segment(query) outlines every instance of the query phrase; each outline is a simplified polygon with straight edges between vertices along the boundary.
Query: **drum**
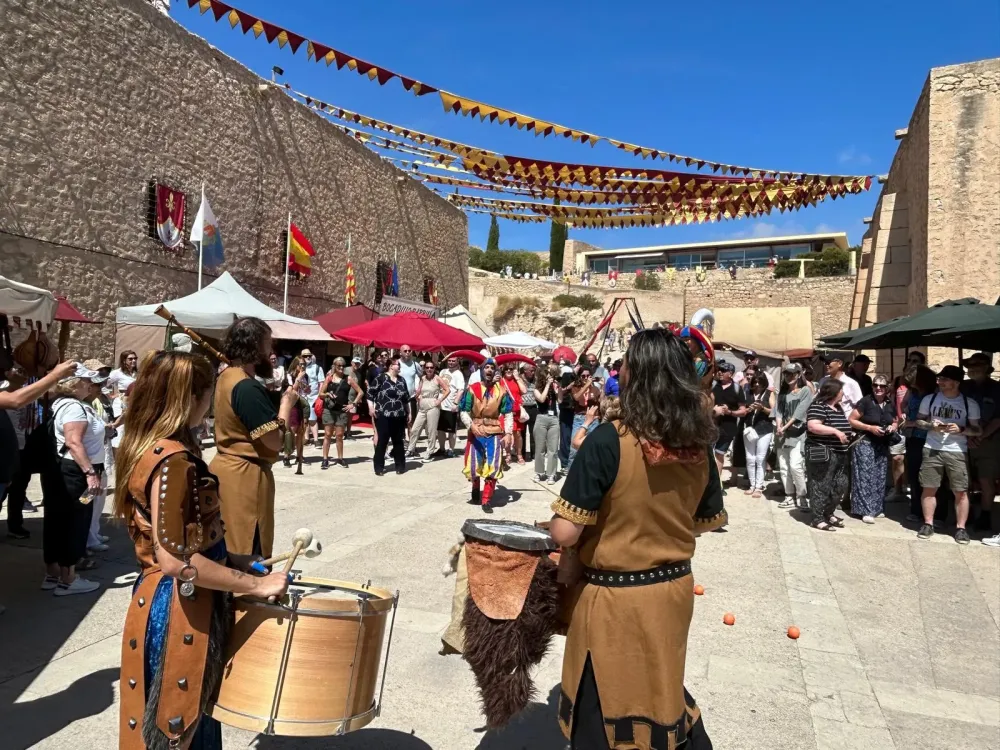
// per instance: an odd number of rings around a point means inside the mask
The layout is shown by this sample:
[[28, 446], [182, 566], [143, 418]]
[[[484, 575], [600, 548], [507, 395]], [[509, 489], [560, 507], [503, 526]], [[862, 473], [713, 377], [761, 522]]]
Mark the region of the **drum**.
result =
[[[225, 724], [251, 731], [287, 736], [317, 736], [340, 735], [363, 727], [379, 714], [398, 595], [366, 585], [298, 576], [280, 602], [272, 604], [247, 596], [234, 597], [235, 622], [227, 644], [226, 662], [219, 691], [209, 704], [205, 712]], [[387, 624], [389, 633], [377, 702], [375, 696]]]

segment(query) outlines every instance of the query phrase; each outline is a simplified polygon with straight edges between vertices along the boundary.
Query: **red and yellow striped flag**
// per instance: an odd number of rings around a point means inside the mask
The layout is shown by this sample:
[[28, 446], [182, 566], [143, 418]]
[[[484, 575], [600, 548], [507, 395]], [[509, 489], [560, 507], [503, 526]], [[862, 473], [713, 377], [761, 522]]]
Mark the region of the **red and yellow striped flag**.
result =
[[315, 256], [315, 252], [311, 244], [295, 224], [291, 222], [289, 236], [288, 268], [305, 276], [310, 275], [312, 268], [311, 259]]
[[355, 304], [356, 300], [356, 286], [354, 269], [351, 261], [347, 261], [346, 279], [345, 302], [347, 306]]

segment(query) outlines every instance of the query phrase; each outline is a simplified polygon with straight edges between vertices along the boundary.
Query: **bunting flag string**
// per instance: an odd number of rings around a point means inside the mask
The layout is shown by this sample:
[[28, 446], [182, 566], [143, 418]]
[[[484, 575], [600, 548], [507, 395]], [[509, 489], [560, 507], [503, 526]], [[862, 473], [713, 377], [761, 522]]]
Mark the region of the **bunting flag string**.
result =
[[446, 112], [506, 125], [544, 137], [552, 135], [591, 145], [605, 141], [615, 148], [641, 158], [668, 161], [699, 169], [708, 168], [717, 173], [791, 181], [802, 181], [828, 178], [824, 175], [749, 167], [707, 160], [635, 144], [591, 133], [519, 113], [446, 91], [320, 43], [261, 19], [220, 0], [186, 0], [190, 9], [197, 5], [202, 15], [211, 10], [217, 23], [225, 18], [233, 29], [240, 28], [243, 34], [252, 33], [258, 39], [263, 35], [268, 43], [276, 42], [281, 49], [288, 47], [294, 55], [305, 45], [307, 58], [350, 70], [382, 85], [398, 78], [404, 89], [418, 96], [437, 93]]

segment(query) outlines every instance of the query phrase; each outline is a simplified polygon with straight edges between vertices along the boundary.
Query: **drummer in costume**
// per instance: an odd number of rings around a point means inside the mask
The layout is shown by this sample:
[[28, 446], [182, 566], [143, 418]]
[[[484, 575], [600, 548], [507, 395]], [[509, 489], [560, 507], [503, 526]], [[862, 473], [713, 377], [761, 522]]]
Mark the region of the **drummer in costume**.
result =
[[268, 557], [272, 554], [275, 489], [272, 466], [278, 460], [282, 442], [281, 430], [287, 424], [297, 397], [294, 389], [286, 389], [276, 410], [265, 388], [254, 376], [266, 379], [272, 376], [270, 327], [260, 319], [250, 317], [237, 320], [227, 329], [221, 349], [231, 364], [220, 376], [216, 386], [214, 406], [217, 454], [211, 465], [212, 472], [219, 477], [223, 519], [227, 527], [227, 542], [230, 550], [242, 554], [259, 554]]
[[463, 473], [472, 483], [472, 502], [481, 503], [484, 512], [493, 513], [491, 503], [498, 480], [502, 478], [503, 447], [512, 445], [513, 420], [512, 401], [505, 388], [496, 380], [497, 366], [495, 359], [488, 357], [481, 366], [481, 379], [468, 387], [460, 402], [459, 408], [461, 421], [469, 429]]
[[702, 750], [712, 747], [694, 700], [683, 686], [687, 637], [693, 609], [691, 562], [697, 536], [726, 524], [720, 480], [709, 450], [716, 435], [708, 397], [700, 386], [694, 359], [685, 342], [666, 329], [638, 331], [632, 338], [620, 372], [621, 418], [600, 425], [585, 439], [553, 509], [552, 536], [565, 550], [560, 570], [562, 581], [576, 581], [564, 658], [558, 720], [574, 750], [621, 748], [644, 750]]
[[225, 641], [230, 619], [227, 592], [248, 593], [263, 597], [284, 594], [289, 580], [282, 571], [259, 578], [246, 572], [253, 558], [228, 553], [220, 511], [218, 481], [205, 464], [191, 430], [200, 426], [212, 401], [214, 373], [209, 361], [196, 354], [160, 351], [150, 357], [141, 367], [125, 417], [125, 434], [118, 452], [118, 479], [115, 496], [115, 515], [124, 521], [133, 540], [141, 573], [135, 585], [124, 627], [122, 648], [119, 747], [123, 750], [174, 748], [209, 750], [221, 747], [221, 725], [201, 714], [221, 677]]

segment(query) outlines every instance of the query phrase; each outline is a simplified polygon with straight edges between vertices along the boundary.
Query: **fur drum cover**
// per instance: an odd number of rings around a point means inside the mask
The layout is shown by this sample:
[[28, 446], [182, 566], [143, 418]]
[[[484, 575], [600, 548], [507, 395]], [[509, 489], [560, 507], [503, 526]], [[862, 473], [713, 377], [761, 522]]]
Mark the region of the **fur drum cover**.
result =
[[473, 670], [480, 691], [484, 714], [489, 728], [499, 728], [527, 706], [536, 693], [530, 674], [530, 668], [537, 665], [547, 653], [553, 635], [559, 627], [559, 587], [556, 580], [557, 566], [545, 553], [503, 550], [510, 553], [538, 559], [520, 614], [512, 620], [491, 619], [484, 614], [472, 596], [467, 597], [463, 619], [465, 634], [464, 657]]

